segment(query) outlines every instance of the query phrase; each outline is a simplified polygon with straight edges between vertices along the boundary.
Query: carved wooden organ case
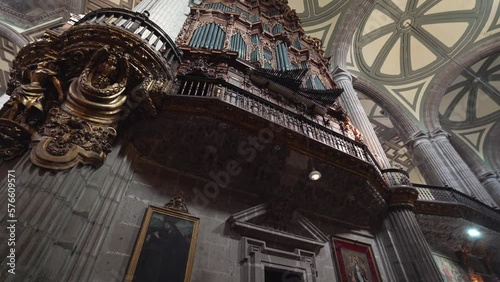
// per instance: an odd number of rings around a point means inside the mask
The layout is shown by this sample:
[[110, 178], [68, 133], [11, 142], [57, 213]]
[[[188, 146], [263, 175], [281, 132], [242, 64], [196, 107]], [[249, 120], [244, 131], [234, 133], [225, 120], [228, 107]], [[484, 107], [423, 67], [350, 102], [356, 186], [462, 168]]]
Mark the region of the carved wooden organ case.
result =
[[[321, 40], [305, 35], [296, 12], [290, 8], [284, 0], [273, 1], [267, 0], [232, 1], [228, 0], [222, 1], [207, 0], [193, 7], [175, 42], [185, 55], [178, 71], [178, 76], [175, 87], [180, 95], [198, 95], [217, 96], [230, 95], [238, 91], [244, 91], [273, 102], [294, 112], [358, 141], [362, 141], [361, 137], [350, 123], [348, 116], [338, 104], [337, 99], [343, 91], [335, 85], [328, 71], [329, 58], [325, 58]], [[199, 81], [210, 81], [225, 87], [208, 87]]]

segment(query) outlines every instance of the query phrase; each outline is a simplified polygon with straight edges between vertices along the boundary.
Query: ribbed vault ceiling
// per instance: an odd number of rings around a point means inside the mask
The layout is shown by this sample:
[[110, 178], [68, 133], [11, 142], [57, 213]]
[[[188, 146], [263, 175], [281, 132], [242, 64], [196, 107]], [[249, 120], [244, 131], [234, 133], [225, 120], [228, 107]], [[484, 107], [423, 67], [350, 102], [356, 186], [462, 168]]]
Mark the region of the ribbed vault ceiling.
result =
[[[335, 55], [343, 53], [337, 48], [344, 43], [334, 43], [334, 38], [345, 38], [339, 35], [346, 32], [344, 21], [358, 22], [355, 30], [351, 37], [352, 41], [345, 44], [349, 46], [345, 67], [360, 79], [368, 81], [391, 100], [396, 103], [425, 131], [431, 131], [438, 128], [425, 128], [431, 117], [423, 113], [433, 107], [437, 97], [439, 108], [439, 120], [435, 122], [451, 134], [465, 143], [474, 152], [494, 168], [500, 167], [498, 158], [494, 157], [494, 152], [500, 149], [492, 140], [500, 138], [492, 135], [500, 125], [500, 112], [499, 76], [500, 62], [498, 54], [485, 58], [480, 48], [484, 42], [489, 42], [496, 37], [500, 37], [500, 0], [381, 0], [373, 1], [366, 13], [358, 14], [360, 21], [343, 15], [353, 13], [350, 9], [356, 1], [304, 0], [288, 1], [301, 18], [306, 33], [322, 39], [327, 53], [338, 59]], [[389, 135], [397, 135], [388, 120], [376, 115], [381, 112], [369, 98], [364, 98], [363, 105], [372, 122], [384, 143], [389, 159], [394, 160], [394, 150], [401, 157], [404, 150], [399, 142]], [[457, 62], [463, 70], [459, 77], [451, 75], [444, 82], [442, 73], [447, 73], [449, 67], [457, 67]], [[470, 56], [471, 51], [478, 55], [471, 65], [460, 65], [459, 59], [464, 56]], [[449, 89], [442, 93], [433, 93], [433, 87], [439, 77], [440, 83], [447, 83]], [[409, 166], [408, 162], [399, 158], [399, 163], [404, 167]]]

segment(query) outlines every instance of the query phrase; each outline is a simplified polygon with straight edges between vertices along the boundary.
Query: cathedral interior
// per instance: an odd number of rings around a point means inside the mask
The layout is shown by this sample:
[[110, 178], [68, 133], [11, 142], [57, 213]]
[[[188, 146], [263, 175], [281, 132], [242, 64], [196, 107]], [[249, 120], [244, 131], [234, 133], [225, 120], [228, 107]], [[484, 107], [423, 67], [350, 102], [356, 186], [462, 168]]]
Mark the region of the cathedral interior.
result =
[[500, 21], [500, 0], [31, 0], [27, 1], [5, 0], [0, 2], [0, 179], [0, 262], [0, 281], [70, 281], [269, 282], [386, 281], [459, 282], [500, 281]]

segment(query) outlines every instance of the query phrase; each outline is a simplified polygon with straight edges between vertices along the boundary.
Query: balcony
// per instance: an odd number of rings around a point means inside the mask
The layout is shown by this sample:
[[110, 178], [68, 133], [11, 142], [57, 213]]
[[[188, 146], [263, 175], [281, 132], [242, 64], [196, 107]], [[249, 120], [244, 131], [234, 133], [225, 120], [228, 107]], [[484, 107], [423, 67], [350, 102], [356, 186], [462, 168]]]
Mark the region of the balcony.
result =
[[[287, 132], [288, 145], [300, 151], [307, 151], [316, 157], [339, 163], [340, 159], [334, 160], [328, 157], [328, 151], [334, 151], [339, 152], [348, 157], [351, 161], [364, 163], [365, 171], [361, 170], [358, 172], [366, 176], [371, 173], [370, 178], [374, 179], [383, 195], [387, 189], [383, 180], [381, 171], [376, 161], [365, 145], [355, 141], [339, 133], [340, 129], [335, 127], [332, 123], [326, 123], [316, 120], [312, 117], [295, 111], [287, 106], [287, 103], [280, 103], [274, 100], [249, 92], [222, 80], [195, 77], [179, 76], [176, 86], [171, 93], [171, 98], [167, 107], [171, 109], [200, 112], [217, 115], [234, 122], [241, 117], [241, 122], [237, 123], [244, 126], [250, 121], [259, 120], [263, 123], [272, 123], [285, 128]], [[225, 106], [219, 112], [216, 106], [209, 108], [208, 103], [221, 103]], [[294, 139], [302, 139], [303, 142], [293, 142]], [[238, 113], [233, 112], [238, 109]]]
[[491, 207], [472, 197], [462, 193], [450, 187], [441, 187], [417, 184], [413, 184], [419, 193], [416, 205], [416, 213], [427, 214], [455, 217], [460, 217], [471, 222], [477, 223], [496, 231], [500, 231], [500, 210]]
[[176, 45], [166, 33], [155, 23], [148, 19], [148, 13], [139, 13], [117, 8], [104, 8], [89, 13], [80, 20], [74, 24], [74, 27], [90, 25], [94, 25], [121, 29], [131, 33], [143, 43], [153, 50], [159, 52], [165, 63], [173, 69], [176, 69], [181, 57], [180, 51], [175, 47]]

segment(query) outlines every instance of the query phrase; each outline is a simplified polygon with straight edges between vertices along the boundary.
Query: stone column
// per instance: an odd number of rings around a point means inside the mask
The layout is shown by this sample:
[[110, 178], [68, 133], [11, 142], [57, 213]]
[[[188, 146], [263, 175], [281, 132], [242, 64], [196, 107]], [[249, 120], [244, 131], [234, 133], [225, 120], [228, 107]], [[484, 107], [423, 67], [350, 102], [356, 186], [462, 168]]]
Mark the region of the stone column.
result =
[[496, 175], [486, 168], [486, 166], [484, 162], [462, 142], [459, 140], [454, 138], [450, 138], [449, 141], [472, 171], [495, 202], [498, 207], [500, 207], [500, 182]]
[[[0, 173], [9, 168], [15, 170], [16, 188], [16, 275], [9, 275], [7, 271], [7, 251], [10, 247], [6, 244], [0, 244], [0, 254], [2, 258], [0, 268], [0, 281], [90, 281], [96, 266], [97, 257], [107, 236], [118, 206], [132, 176], [131, 169], [131, 160], [134, 156], [129, 145], [121, 151], [121, 145], [117, 145], [101, 167], [97, 170], [89, 166], [78, 166], [68, 170], [55, 172], [37, 167], [30, 161], [28, 151], [15, 166], [3, 165]], [[6, 222], [7, 218], [7, 197], [0, 197], [0, 204], [6, 207], [0, 210], [0, 222]], [[119, 267], [110, 264], [106, 266], [120, 275]], [[0, 193], [6, 195], [6, 178], [0, 188]], [[0, 236], [4, 236], [7, 232], [2, 232]], [[4, 238], [0, 237], [0, 241], [5, 242]], [[1, 175], [7, 175], [6, 171]]]
[[408, 139], [407, 143], [418, 168], [425, 178], [427, 184], [438, 186], [449, 186], [463, 192], [457, 180], [453, 177], [439, 152], [434, 147], [427, 135], [421, 132], [419, 132]]
[[458, 154], [449, 141], [449, 134], [442, 130], [439, 130], [432, 133], [432, 139], [438, 150], [443, 154], [444, 158], [450, 165], [448, 166], [451, 172], [455, 174], [461, 188], [451, 186], [458, 190], [460, 190], [475, 197], [484, 203], [491, 205], [495, 203], [490, 195], [486, 191], [469, 167]]
[[401, 265], [404, 270], [406, 280], [414, 282], [420, 281], [424, 282], [433, 281], [444, 281], [434, 260], [429, 246], [421, 230], [414, 213], [414, 204], [418, 197], [418, 193], [415, 188], [410, 185], [407, 175], [403, 175], [401, 183], [394, 183], [390, 186], [391, 192], [388, 200], [389, 208], [388, 216], [385, 220], [385, 225], [392, 236], [396, 251], [399, 256]]
[[[85, 194], [87, 184], [94, 170], [89, 166], [77, 167], [56, 173], [36, 166], [30, 161], [29, 152], [25, 152], [15, 166], [4, 164], [2, 169], [12, 169], [15, 181], [16, 191], [15, 199], [16, 239], [15, 243], [16, 257], [16, 275], [10, 275], [7, 271], [7, 252], [10, 247], [6, 244], [0, 244], [1, 263], [0, 268], [0, 281], [34, 281], [44, 278], [48, 280], [57, 280], [58, 273], [72, 254], [78, 232], [85, 224], [88, 214], [78, 213], [78, 208]], [[5, 208], [0, 209], [0, 222], [7, 222], [7, 219], [11, 219], [7, 213], [7, 196], [1, 196], [0, 205]], [[7, 195], [7, 179], [3, 178], [0, 190], [0, 195]], [[7, 242], [2, 237], [8, 233], [2, 231], [0, 241]], [[7, 178], [7, 173], [1, 174]]]
[[389, 168], [390, 166], [389, 162], [378, 138], [358, 98], [353, 86], [353, 76], [343, 69], [338, 67], [332, 72], [332, 76], [336, 84], [344, 89], [344, 93], [340, 96], [340, 103], [350, 116], [353, 123], [361, 132], [363, 135], [364, 141], [382, 168]]

